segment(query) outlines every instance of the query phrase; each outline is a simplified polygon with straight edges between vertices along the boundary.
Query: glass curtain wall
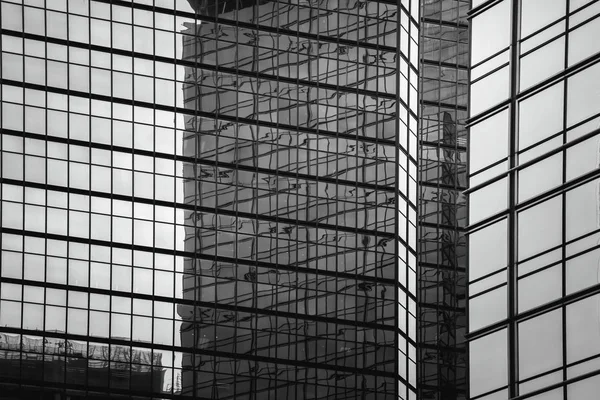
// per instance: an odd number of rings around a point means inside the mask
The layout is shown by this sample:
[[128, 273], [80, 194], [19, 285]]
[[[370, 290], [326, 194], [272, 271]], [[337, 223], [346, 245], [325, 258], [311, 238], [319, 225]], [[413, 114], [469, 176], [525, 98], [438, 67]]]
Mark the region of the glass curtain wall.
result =
[[420, 64], [421, 68], [420, 99], [419, 195], [418, 288], [418, 331], [419, 343], [418, 378], [420, 399], [464, 399], [466, 395], [466, 348], [464, 336], [466, 332], [466, 196], [461, 193], [466, 189], [467, 135], [465, 125], [468, 101], [469, 31], [466, 15], [470, 8], [470, 0], [430, 0], [421, 2]]
[[338, 1], [303, 2], [197, 1], [14, 0], [1, 2], [1, 38], [2, 262], [0, 268], [0, 398], [91, 398], [348, 399], [416, 399], [416, 268], [418, 3]]
[[528, 398], [535, 399], [594, 399], [600, 386], [599, 349], [600, 271], [599, 265], [600, 211], [600, 118], [598, 114], [600, 101], [600, 48], [596, 39], [600, 29], [600, 2], [569, 0], [473, 1], [472, 18], [470, 154], [469, 271], [470, 393], [472, 399]]

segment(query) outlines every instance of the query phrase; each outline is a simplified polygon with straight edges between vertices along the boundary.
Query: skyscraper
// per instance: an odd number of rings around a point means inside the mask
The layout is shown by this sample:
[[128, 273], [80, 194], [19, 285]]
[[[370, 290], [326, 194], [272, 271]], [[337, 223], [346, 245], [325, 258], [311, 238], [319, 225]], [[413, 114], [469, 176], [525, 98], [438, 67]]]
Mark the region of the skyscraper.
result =
[[429, 0], [421, 2], [420, 65], [420, 117], [418, 235], [418, 344], [419, 348], [418, 373], [419, 399], [465, 399], [467, 386], [466, 323], [466, 197], [462, 192], [467, 188], [467, 137], [465, 125], [467, 116], [468, 96], [469, 28], [466, 18], [471, 5], [469, 0]]
[[[416, 399], [416, 254], [418, 54], [418, 3], [338, 1], [311, 2], [109, 1], [2, 1], [2, 265], [0, 271], [0, 331], [11, 339], [0, 342], [19, 366], [19, 375], [0, 371], [0, 381], [7, 399], [38, 394], [42, 397], [229, 398]], [[101, 348], [104, 380], [91, 379]], [[33, 358], [44, 364], [40, 369], [23, 368]], [[132, 379], [140, 371], [150, 373], [150, 379]], [[73, 381], [72, 373], [83, 370], [84, 380]]]
[[600, 50], [596, 36], [600, 29], [600, 2], [572, 0], [505, 0], [501, 1], [473, 1], [472, 28], [470, 131], [469, 272], [470, 399], [597, 399], [600, 381], [599, 283], [599, 149]]

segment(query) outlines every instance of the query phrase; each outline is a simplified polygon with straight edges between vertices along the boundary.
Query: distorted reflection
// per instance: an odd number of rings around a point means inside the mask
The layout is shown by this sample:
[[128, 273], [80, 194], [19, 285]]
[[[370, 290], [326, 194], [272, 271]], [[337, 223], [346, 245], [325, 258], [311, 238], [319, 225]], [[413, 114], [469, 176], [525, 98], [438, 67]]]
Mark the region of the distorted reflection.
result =
[[[14, 2], [2, 0], [2, 251], [0, 315], [0, 377], [13, 381], [8, 398], [30, 398], [34, 387], [48, 384], [52, 399], [110, 398], [281, 398], [409, 398], [415, 394], [415, 280], [417, 57], [417, 11], [386, 3], [354, 1], [285, 2], [137, 0], [126, 4], [97, 1]], [[398, 386], [397, 366], [404, 368], [402, 385]]]

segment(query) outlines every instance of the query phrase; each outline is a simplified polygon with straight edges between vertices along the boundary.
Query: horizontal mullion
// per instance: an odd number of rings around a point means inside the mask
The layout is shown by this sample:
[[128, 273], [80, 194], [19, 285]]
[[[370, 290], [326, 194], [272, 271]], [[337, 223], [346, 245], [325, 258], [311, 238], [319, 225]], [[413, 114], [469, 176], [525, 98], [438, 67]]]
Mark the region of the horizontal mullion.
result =
[[[54, 283], [12, 278], [0, 277], [0, 281], [11, 284], [50, 288], [52, 289], [111, 296], [169, 303], [176, 305], [185, 305], [197, 308], [205, 308], [257, 315], [257, 317], [266, 316], [273, 316], [298, 320], [303, 320], [316, 322], [333, 323], [341, 325], [359, 326], [361, 327], [389, 331], [395, 331], [396, 328], [390, 325], [386, 325], [375, 323], [356, 320], [347, 320], [340, 318], [326, 317], [319, 315], [304, 314], [278, 310], [272, 310], [267, 308], [263, 308], [234, 305], [216, 301], [212, 302], [194, 299], [177, 298], [137, 293], [119, 291], [112, 289], [101, 289], [97, 288]], [[169, 319], [169, 318], [149, 316], [140, 314], [129, 313], [125, 315], [138, 316], [145, 316], [160, 319]], [[113, 313], [113, 311], [106, 311], [88, 308], [86, 310]], [[317, 294], [329, 294], [333, 295], [338, 293], [321, 291]], [[185, 273], [185, 275], [198, 277], [203, 275]], [[194, 320], [190, 322], [200, 323], [207, 321]], [[56, 306], [64, 308], [74, 308], [72, 307]], [[292, 290], [297, 288], [288, 287]], [[180, 321], [175, 318], [174, 321]], [[3, 300], [13, 301], [8, 299]]]
[[238, 218], [266, 221], [282, 224], [318, 229], [326, 229], [330, 231], [352, 233], [358, 235], [367, 235], [390, 239], [395, 238], [394, 233], [367, 230], [362, 228], [351, 228], [339, 225], [333, 225], [287, 218], [227, 210], [216, 207], [209, 207], [192, 204], [181, 203], [131, 196], [58, 186], [0, 178], [0, 183], [4, 183], [14, 185], [68, 193], [78, 194], [86, 196], [104, 198], [118, 200], [135, 203], [154, 205], [203, 213], [228, 216]]
[[[165, 13], [199, 20], [207, 22], [214, 22], [227, 24], [236, 27], [244, 27], [255, 30], [258, 29], [266, 31], [279, 32], [289, 32], [295, 36], [314, 38], [321, 41], [340, 42], [345, 41], [356, 44], [356, 42], [344, 39], [340, 39], [333, 37], [329, 37], [321, 35], [314, 35], [296, 31], [292, 31], [275, 27], [264, 26], [216, 17], [205, 16], [197, 13], [192, 13], [179, 10], [174, 10], [151, 6], [123, 0], [95, 0], [93, 1], [111, 4], [115, 4], [136, 9], [143, 9], [148, 11]], [[393, 0], [376, 0], [377, 3], [388, 4], [396, 6], [405, 11], [406, 15], [415, 26], [419, 29], [420, 23], [412, 15], [405, 6], [405, 5]], [[365, 47], [379, 47], [368, 43], [364, 43]], [[350, 13], [340, 12], [344, 14], [351, 15]], [[335, 13], [336, 10], [329, 10]], [[361, 46], [364, 44], [360, 42]], [[376, 18], [372, 19], [381, 20]]]
[[468, 111], [468, 107], [466, 106], [461, 106], [456, 104], [452, 104], [441, 102], [429, 101], [425, 100], [421, 100], [421, 104], [429, 106], [440, 107], [441, 107], [449, 109], [454, 109], [464, 111]]
[[[397, 99], [399, 96], [387, 93], [361, 89], [357, 87], [337, 85], [319, 82], [310, 81], [303, 79], [295, 79], [277, 75], [272, 75], [259, 72], [251, 72], [238, 69], [203, 63], [190, 61], [178, 58], [171, 58], [144, 53], [136, 52], [113, 48], [108, 48], [103, 46], [87, 44], [80, 42], [43, 36], [4, 29], [1, 29], [0, 32], [6, 35], [51, 43], [112, 54], [135, 58], [144, 59], [149, 61], [160, 62], [173, 65], [224, 73], [277, 82], [283, 82], [296, 85], [300, 85], [348, 93], [357, 93], [369, 96], [391, 99]], [[358, 66], [363, 65], [366, 67], [371, 65], [357, 63]]]
[[232, 353], [214, 350], [200, 349], [196, 347], [190, 348], [177, 347], [153, 343], [139, 342], [133, 342], [125, 339], [105, 338], [71, 334], [15, 328], [2, 327], [2, 331], [7, 333], [36, 336], [42, 335], [59, 339], [74, 340], [85, 342], [92, 340], [96, 343], [112, 344], [127, 347], [145, 348], [153, 350], [174, 351], [214, 357], [270, 363], [274, 363], [299, 367], [324, 369], [371, 376], [378, 376], [392, 378], [397, 377], [392, 373], [365, 368], [354, 368], [337, 365], [325, 364], [314, 362], [302, 361], [291, 359], [276, 358], [250, 354], [246, 353]]
[[[381, 278], [367, 275], [363, 275], [310, 268], [304, 267], [297, 265], [289, 265], [269, 263], [262, 261], [255, 261], [222, 256], [208, 255], [197, 252], [192, 252], [180, 250], [173, 250], [146, 246], [93, 239], [88, 239], [77, 237], [40, 232], [2, 227], [1, 231], [8, 234], [35, 237], [59, 241], [80, 243], [88, 245], [93, 245], [139, 251], [151, 253], [158, 253], [173, 256], [179, 256], [188, 258], [205, 260], [231, 264], [239, 264], [254, 267], [258, 266], [276, 271], [282, 271], [304, 273], [309, 275], [314, 274], [335, 278], [340, 278], [352, 280], [358, 280], [384, 284], [395, 284], [393, 279]], [[408, 293], [408, 290], [400, 284], [398, 285]]]
[[470, 332], [465, 335], [468, 340], [472, 341], [487, 334], [507, 326], [510, 323], [517, 323], [541, 314], [558, 309], [578, 301], [600, 294], [600, 283], [577, 292], [565, 296], [520, 313], [513, 317], [504, 319], [493, 324]]
[[[300, 179], [308, 181], [329, 183], [333, 185], [340, 185], [367, 189], [391, 193], [395, 192], [393, 186], [385, 186], [356, 181], [352, 181], [324, 176], [296, 173], [279, 170], [274, 170], [262, 167], [253, 167], [239, 164], [208, 160], [200, 158], [156, 152], [126, 147], [116, 146], [94, 142], [90, 142], [81, 140], [23, 132], [5, 129], [0, 129], [0, 133], [13, 136], [23, 137], [57, 143], [76, 145], [88, 148], [110, 151], [115, 151], [124, 153], [174, 161], [179, 161], [193, 164], [227, 168], [233, 170], [237, 170], [268, 175], [274, 175], [296, 179]], [[374, 161], [377, 165], [382, 162], [394, 162], [374, 159], [359, 157], [361, 159]], [[187, 177], [172, 175], [181, 179]], [[403, 193], [399, 193], [400, 196], [405, 197]], [[145, 171], [135, 171], [138, 172], [147, 172]]]
[[[230, 116], [179, 107], [164, 106], [159, 104], [119, 98], [109, 96], [58, 88], [18, 81], [4, 79], [0, 79], [0, 84], [4, 84], [14, 86], [30, 89], [55, 93], [120, 104], [177, 113], [180, 114], [195, 117], [201, 117], [209, 119], [217, 119], [237, 123], [280, 129], [316, 134], [335, 138], [339, 137], [354, 140], [358, 139], [362, 141], [377, 144], [381, 143], [395, 146], [395, 142], [391, 140], [381, 139], [364, 136], [328, 131], [322, 129], [318, 129], [261, 120]], [[405, 149], [398, 147], [400, 151], [408, 155]]]

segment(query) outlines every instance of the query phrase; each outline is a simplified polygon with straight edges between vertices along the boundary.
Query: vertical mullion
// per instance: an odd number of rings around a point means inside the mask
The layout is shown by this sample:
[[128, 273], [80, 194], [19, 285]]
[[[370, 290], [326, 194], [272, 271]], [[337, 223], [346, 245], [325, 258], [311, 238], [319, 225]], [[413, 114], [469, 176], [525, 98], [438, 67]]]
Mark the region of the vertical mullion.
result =
[[[308, 154], [307, 158], [309, 175], [310, 174], [311, 152], [315, 157], [313, 173], [314, 173], [314, 222], [315, 220], [314, 232], [315, 236], [313, 250], [315, 266], [314, 273], [314, 291], [312, 295], [314, 296], [314, 309], [315, 315], [318, 311], [319, 301], [319, 252], [322, 247], [327, 253], [327, 242], [319, 244], [319, 207], [318, 172], [320, 168], [319, 145], [319, 133], [320, 123], [319, 118], [320, 84], [319, 86], [320, 72], [319, 64], [320, 50], [318, 45], [314, 47], [316, 52], [315, 59], [315, 97], [315, 114], [314, 118], [315, 122], [317, 141], [315, 141], [315, 148], [311, 151], [310, 140], [307, 144], [307, 148]], [[314, 327], [313, 354], [315, 364], [319, 359], [318, 354], [319, 342], [318, 335], [319, 329], [319, 324], [315, 322]], [[318, 366], [314, 367], [314, 384], [313, 388], [315, 398], [318, 398], [317, 392], [318, 376]], [[307, 253], [306, 265], [309, 266], [311, 261], [310, 242], [307, 235]], [[320, 20], [321, 10], [317, 2], [315, 10], [318, 22]], [[310, 99], [307, 96], [306, 103], [307, 111], [312, 114]], [[317, 23], [317, 37], [321, 36], [321, 24]], [[306, 94], [310, 94], [310, 86], [309, 86]], [[307, 343], [309, 343], [309, 335], [307, 335]], [[338, 243], [336, 243], [336, 252], [337, 254]], [[309, 227], [306, 232], [311, 232]], [[327, 167], [326, 159], [325, 161], [325, 167]], [[308, 190], [311, 185], [307, 185]], [[327, 20], [327, 29], [329, 27]], [[312, 333], [309, 330], [308, 334]]]
[[[280, 151], [279, 118], [277, 118], [275, 128], [277, 140], [275, 144], [276, 148], [275, 157], [275, 208], [277, 211], [276, 215], [279, 215], [280, 205], [279, 201], [280, 195], [278, 190], [279, 184], [279, 177], [277, 173], [280, 163]], [[269, 354], [269, 356], [277, 357], [277, 350], [279, 347], [278, 333], [273, 334], [273, 331], [277, 331], [277, 326], [279, 319], [278, 312], [279, 308], [275, 307], [275, 316], [268, 316], [269, 320], [275, 322], [269, 324], [270, 331], [269, 334], [269, 344], [274, 336], [275, 348], [273, 355]], [[276, 27], [275, 44], [271, 59], [273, 63], [272, 67], [279, 72], [279, 31], [280, 27], [279, 20], [275, 20], [277, 21]], [[271, 290], [273, 303], [277, 303], [279, 296], [279, 271], [275, 270], [275, 282]], [[274, 385], [276, 394], [278, 385], [277, 382], [277, 375], [278, 365], [275, 361], [273, 364], [274, 370], [274, 381], [272, 384], [272, 376], [269, 374], [269, 386]], [[278, 105], [279, 103], [280, 90], [279, 79], [279, 75], [277, 75], [277, 94], [276, 99]], [[280, 228], [276, 225], [276, 245], [278, 243]], [[280, 15], [279, 11], [281, 4], [277, 1], [274, 7], [277, 11], [277, 14]], [[268, 400], [276, 400], [276, 398], [271, 396], [272, 390], [268, 390]], [[275, 265], [279, 265], [279, 251], [276, 255]], [[289, 250], [289, 241], [287, 241]], [[238, 19], [236, 17], [236, 24]]]
[[[295, 298], [298, 299], [302, 289], [300, 288], [299, 281], [301, 275], [296, 268], [295, 275], [295, 283], [294, 287], [295, 293]], [[295, 182], [299, 183], [299, 172], [300, 148], [299, 146], [295, 146], [296, 152], [296, 159], [298, 163], [298, 167], [296, 169], [296, 175]], [[298, 60], [301, 56], [300, 47], [300, 39], [299, 30], [296, 30], [296, 41], [297, 45], [295, 50]], [[300, 249], [298, 240], [294, 241], [295, 251], [295, 260], [294, 264], [298, 265]], [[297, 383], [293, 385], [293, 398], [298, 398], [299, 384]], [[296, 89], [296, 121], [299, 121], [298, 92]], [[296, 189], [295, 194], [296, 205], [300, 205], [301, 199], [300, 192]], [[299, 348], [299, 344], [294, 347], [294, 359], [298, 360]], [[294, 327], [299, 325], [298, 307], [296, 306], [295, 322]], [[296, 6], [296, 21], [300, 21], [300, 7]], [[295, 333], [296, 343], [299, 343], [299, 330], [296, 328]], [[299, 372], [299, 367], [295, 365], [295, 375], [298, 376]], [[295, 83], [297, 89], [299, 83], [299, 73]], [[300, 218], [300, 213], [296, 212], [296, 217], [297, 223]], [[299, 137], [299, 127], [296, 127], [296, 133]], [[298, 229], [296, 226], [296, 235], [298, 238]], [[306, 193], [306, 201], [308, 201], [308, 193]], [[290, 22], [288, 17], [288, 23]]]
[[508, 297], [508, 369], [508, 385], [509, 397], [515, 397], [519, 395], [518, 384], [518, 328], [515, 319], [515, 315], [517, 308], [517, 281], [516, 260], [518, 252], [517, 245], [518, 238], [517, 215], [515, 210], [517, 198], [517, 172], [513, 170], [518, 164], [517, 155], [518, 104], [516, 98], [518, 91], [518, 82], [519, 38], [520, 13], [519, 0], [504, 0], [512, 3], [511, 41], [510, 56], [510, 113], [509, 130], [510, 134], [509, 169], [509, 191], [508, 195], [509, 215], [508, 220], [509, 244], [508, 248], [509, 256], [509, 265], [507, 281]]
[[[86, 297], [87, 303], [86, 334], [89, 336], [85, 346], [86, 350], [86, 356], [89, 357], [90, 339], [90, 321], [91, 317], [90, 310], [90, 288], [91, 280], [90, 271], [91, 245], [88, 243], [88, 260], [87, 264], [88, 272], [88, 281]], [[89, 77], [89, 88], [91, 93], [92, 88], [91, 81], [92, 71], [91, 42], [92, 44], [91, 7], [91, 2], [88, 2], [88, 21], [90, 22], [88, 32], [88, 61], [90, 74]], [[88, 239], [91, 239], [92, 220], [92, 195], [88, 196], [88, 208], [87, 212], [88, 224], [88, 231], [87, 235]], [[85, 394], [88, 395], [89, 372], [89, 362], [85, 369]], [[70, 286], [69, 276], [70, 268], [70, 264], [67, 259], [67, 282]], [[111, 152], [112, 155], [112, 136], [113, 134], [112, 119], [110, 124]], [[67, 193], [67, 204], [70, 212], [70, 197]], [[93, 137], [92, 134], [92, 130], [90, 130], [90, 141]], [[92, 169], [90, 166], [90, 177], [92, 173]], [[112, 56], [111, 58], [111, 72], [112, 70]], [[111, 105], [111, 118], [112, 116], [112, 103]], [[112, 94], [112, 83], [111, 85], [111, 96]], [[92, 158], [90, 156], [90, 163], [92, 162]], [[111, 159], [111, 168], [112, 166], [112, 157]], [[90, 183], [90, 190], [91, 188], [91, 181]]]
[[[232, 183], [234, 192], [235, 216], [236, 223], [240, 226], [239, 211], [240, 206], [239, 197], [239, 173], [234, 174], [235, 179]], [[237, 355], [238, 348], [237, 344], [240, 333], [238, 329], [238, 322], [240, 313], [236, 310], [234, 313], [233, 326], [234, 351]], [[234, 357], [232, 364], [234, 374], [233, 379], [233, 398], [236, 398], [238, 394], [238, 386], [237, 371], [239, 368], [239, 361]], [[238, 120], [240, 114], [236, 107], [235, 144], [234, 150], [237, 154], [240, 145], [239, 138], [239, 132], [240, 126]], [[236, 279], [234, 285], [234, 305], [237, 310], [239, 290], [241, 289], [239, 283], [240, 274], [236, 273]], [[237, 262], [239, 256], [240, 240], [240, 236], [237, 229], [234, 238], [235, 242], [234, 249], [234, 256]], [[237, 49], [239, 42], [239, 14], [236, 9], [235, 28], [235, 32], [234, 41]], [[239, 66], [239, 57], [236, 52], [234, 67], [236, 71], [236, 83], [240, 79], [238, 74]], [[236, 97], [236, 104], [239, 104], [239, 92], [236, 87], [235, 95]], [[238, 157], [236, 153], [234, 160]]]
[[[374, 280], [373, 284], [374, 288], [373, 303], [372, 307], [375, 320], [370, 322], [376, 324], [378, 319], [377, 294], [379, 283], [379, 278], [383, 278], [383, 272], [385, 255], [375, 247], [374, 249], [375, 253], [373, 269], [374, 269]], [[376, 108], [375, 135], [375, 141], [373, 157], [378, 166], [379, 160], [379, 133], [384, 134], [383, 129], [380, 130], [380, 122], [383, 127], [387, 113], [382, 114]], [[376, 6], [377, 13], [376, 35], [377, 40], [375, 44], [375, 58], [378, 59], [380, 54], [380, 42], [381, 34], [385, 36], [386, 28], [386, 23], [379, 23], [380, 9], [380, 3], [377, 1]], [[373, 225], [374, 236], [377, 238], [380, 228], [385, 233], [385, 223], [381, 227], [378, 220], [382, 213], [385, 215], [385, 210], [375, 206]], [[371, 350], [373, 353], [373, 365], [377, 368], [378, 362], [377, 351], [369, 345], [363, 344], [366, 351], [366, 356]], [[380, 182], [379, 168], [375, 167], [375, 181], [377, 186], [374, 190], [373, 195], [376, 203]], [[376, 390], [379, 382], [385, 382], [383, 378], [374, 377], [373, 389]], [[385, 309], [383, 298], [382, 305], [379, 321], [383, 324]], [[380, 90], [379, 79], [375, 79], [375, 91], [380, 95]], [[379, 77], [379, 63], [374, 64], [375, 77]], [[365, 215], [365, 222], [367, 222], [368, 213], [368, 209], [365, 202], [363, 208]], [[368, 291], [365, 289], [365, 299], [366, 307], [369, 307]], [[377, 337], [377, 328], [372, 328], [371, 332], [375, 341]], [[384, 169], [383, 174], [387, 184], [387, 175]], [[379, 266], [378, 264], [378, 255], [381, 259]], [[365, 224], [365, 229], [369, 229], [368, 224]], [[365, 70], [369, 70], [365, 64]], [[369, 265], [365, 265], [366, 270]], [[369, 81], [365, 80], [365, 83]], [[396, 110], [394, 110], [397, 116]]]
[[[22, 176], [23, 184], [21, 201], [22, 201], [22, 217], [21, 221], [22, 225], [22, 241], [23, 271], [21, 275], [21, 279], [25, 279], [24, 269], [25, 271], [26, 248], [25, 244], [26, 240], [25, 231], [25, 179], [26, 173], [25, 140], [23, 136], [22, 143]], [[25, 20], [24, 16], [25, 8], [22, 4], [21, 26], [22, 28], [21, 36], [22, 44], [22, 64], [23, 62], [22, 72], [23, 82], [26, 82], [26, 58], [24, 33], [25, 29]], [[23, 351], [23, 334], [20, 334], [20, 377], [19, 388], [21, 393], [22, 387], [22, 382], [24, 378], [23, 373], [23, 360], [24, 356]], [[25, 304], [22, 300], [26, 299], [24, 295], [25, 289], [24, 283], [21, 286], [21, 298], [22, 302], [21, 307], [21, 322], [20, 326], [23, 330]], [[24, 131], [25, 123], [24, 104], [22, 104], [22, 116], [21, 125]], [[21, 90], [22, 94], [22, 103], [24, 103], [25, 95], [24, 83]]]
[[[45, 218], [46, 227], [45, 231], [47, 234], [48, 228], [48, 213], [49, 209], [48, 202], [48, 169], [46, 166], [45, 177], [45, 205], [46, 209]], [[48, 243], [46, 239], [46, 249], [44, 261], [45, 264], [44, 283], [45, 288], [44, 293], [45, 305], [47, 302], [47, 277]], [[69, 291], [65, 289], [65, 307], [64, 332], [68, 335], [68, 323], [69, 319], [68, 312], [68, 295]], [[65, 341], [64, 373], [61, 381], [63, 388], [66, 394], [67, 374], [67, 360], [66, 351], [68, 347], [66, 346], [67, 340], [66, 338]], [[70, 58], [69, 49], [67, 46], [67, 85], [70, 86], [69, 80]], [[66, 4], [66, 17], [67, 23], [65, 28], [66, 30], [66, 37], [69, 38], [68, 9], [68, 4]], [[48, 155], [48, 141], [46, 137], [45, 144], [45, 156], [47, 161]], [[45, 42], [46, 66], [48, 62], [48, 49], [47, 42]], [[46, 86], [48, 86], [48, 70], [47, 66], [45, 70], [46, 74]], [[45, 27], [44, 32], [47, 33], [47, 18], [44, 18]], [[68, 215], [68, 210], [67, 213], [67, 237], [69, 236]], [[69, 254], [68, 243], [67, 244], [67, 259]], [[44, 94], [47, 99], [47, 91]], [[87, 120], [90, 124], [91, 118]], [[44, 105], [47, 107], [47, 100]], [[88, 165], [91, 160], [90, 158], [88, 161]], [[46, 313], [44, 311], [44, 319]], [[44, 347], [44, 354], [46, 349]], [[90, 173], [92, 172], [88, 169]]]
[[[358, 209], [359, 205], [358, 198], [359, 189], [358, 178], [359, 173], [364, 173], [364, 169], [360, 164], [360, 149], [364, 143], [360, 133], [364, 134], [364, 126], [361, 127], [358, 112], [353, 117], [355, 121], [355, 136], [357, 141], [356, 152], [354, 158], [357, 178], [355, 184], [355, 190], [354, 207], [352, 211], [354, 224], [352, 228], [357, 237]], [[356, 283], [359, 281], [359, 269], [360, 263], [359, 259], [362, 251], [363, 263], [367, 250], [363, 246], [359, 247], [357, 243], [357, 249], [354, 255], [354, 265], [353, 278]], [[355, 398], [364, 398], [364, 391], [365, 375], [356, 373], [356, 379]], [[354, 314], [353, 333], [353, 345], [356, 350], [357, 346], [358, 319], [358, 307], [355, 298], [354, 309], [350, 311]], [[360, 60], [356, 61], [356, 88], [352, 93], [355, 102], [358, 106], [360, 79]], [[360, 15], [359, 8], [356, 7], [356, 39], [356, 47], [359, 52], [361, 48], [360, 37]], [[354, 365], [358, 365], [358, 352], [354, 352]], [[349, 311], [344, 308], [344, 315]], [[352, 28], [349, 23], [346, 29]]]
[[[46, 313], [47, 309], [47, 289], [46, 284], [45, 267], [48, 250], [47, 227], [48, 229], [47, 218], [47, 194], [45, 194], [44, 212], [46, 217], [44, 223], [44, 278], [42, 283], [43, 293], [43, 301], [42, 308], [43, 312], [42, 319], [42, 354], [46, 354], [47, 350], [46, 339], [46, 321], [47, 317]], [[44, 84], [48, 86], [48, 60], [47, 43], [45, 40], [44, 45]], [[22, 100], [23, 104], [23, 133], [27, 132], [26, 131], [27, 94], [24, 88]], [[26, 185], [27, 161], [27, 155], [26, 142], [24, 138], [23, 154], [24, 153], [25, 166], [23, 178], [24, 186]], [[26, 188], [23, 199], [24, 207], [23, 205], [24, 215], [23, 228], [26, 229], [25, 223], [27, 203]], [[46, 4], [46, 0], [44, 0], [44, 33], [47, 34], [47, 20], [46, 15], [47, 11]], [[42, 380], [46, 380], [46, 371], [44, 367], [42, 374]], [[23, 6], [23, 19], [25, 14], [27, 7]], [[23, 32], [25, 32], [25, 25], [23, 22]], [[45, 178], [47, 179], [47, 170], [46, 168]], [[45, 141], [45, 146], [47, 149], [47, 141]], [[23, 285], [24, 289], [25, 291], [25, 285]]]
[[[156, 86], [156, 43], [155, 38], [156, 16], [155, 1], [152, 1], [152, 48], [152, 94], [153, 98], [152, 121], [152, 146], [151, 150], [153, 158], [152, 167], [153, 194], [152, 199], [152, 236], [153, 249], [152, 260], [153, 264], [152, 313], [152, 321], [151, 344], [155, 342], [155, 334], [157, 325], [155, 292], [157, 287], [157, 280], [156, 276], [157, 272], [156, 241], [157, 235], [156, 210], [156, 195], [157, 191], [156, 178], [156, 132], [157, 120], [156, 105], [157, 101]], [[173, 187], [164, 189], [170, 190], [173, 197], [173, 207], [175, 204], [175, 194], [176, 180], [173, 175]], [[135, 8], [132, 7], [132, 26], [133, 35], [135, 35]], [[176, 274], [173, 267], [170, 284], [173, 287]], [[132, 153], [135, 153], [135, 124], [134, 126], [134, 135], [132, 143]], [[133, 188], [135, 188], [135, 168], [133, 168], [132, 175]], [[153, 366], [153, 357], [154, 351], [153, 349], [151, 358]], [[133, 198], [135, 199], [135, 191], [132, 189]], [[135, 155], [133, 158], [135, 167]], [[151, 377], [154, 372], [153, 368]]]
[[[338, 228], [345, 219], [346, 211], [343, 206], [344, 216], [340, 218], [340, 209], [339, 192], [340, 188], [339, 181], [339, 173], [335, 173], [335, 185], [333, 191], [333, 195], [336, 200], [335, 203], [335, 213], [336, 217], [335, 221], [336, 229], [336, 237], [339, 233]], [[341, 295], [340, 288], [339, 265], [337, 260], [341, 257], [336, 248], [336, 256], [333, 261], [335, 264], [335, 273], [334, 277], [335, 281], [335, 292], [333, 301], [336, 306], [340, 304]], [[339, 42], [340, 20], [340, 15], [339, 11], [336, 15], [336, 46], [338, 50], [336, 53], [336, 71], [340, 71], [340, 51], [342, 48]], [[335, 172], [339, 171], [339, 162], [340, 140], [338, 135], [335, 136], [335, 148], [337, 153], [335, 160]], [[334, 325], [334, 334], [336, 334], [333, 340], [337, 343], [333, 346], [337, 349], [341, 348], [337, 342], [337, 334], [340, 330], [337, 320]], [[337, 397], [340, 391], [339, 385], [336, 385], [333, 390], [334, 391], [333, 395]], [[340, 86], [340, 72], [336, 75], [336, 86]], [[338, 133], [340, 129], [340, 119], [338, 118], [336, 122]], [[336, 100], [336, 102], [339, 108], [339, 96]]]
[[[399, 175], [402, 171], [399, 167], [399, 153], [400, 139], [397, 133], [394, 138], [395, 144], [394, 148], [396, 165], [395, 166], [396, 176], [394, 184], [394, 191], [393, 195], [394, 199], [394, 272], [394, 325], [396, 328], [393, 335], [394, 345], [394, 374], [396, 378], [399, 377], [400, 371], [399, 365], [400, 337], [399, 331], [400, 321], [400, 267], [400, 258], [399, 260], [400, 248], [399, 204], [400, 180]], [[401, 122], [399, 117], [400, 113], [400, 86], [401, 74], [400, 70], [401, 16], [402, 9], [398, 4], [396, 22], [397, 26], [396, 33], [396, 63], [395, 67], [396, 81], [396, 86], [394, 91], [396, 96], [396, 105], [395, 132], [400, 132], [400, 126]], [[394, 394], [395, 398], [400, 398], [399, 381], [394, 387]]]
[[[566, 231], [567, 227], [566, 222], [566, 209], [567, 193], [563, 192], [561, 196], [562, 204], [562, 213], [561, 217], [562, 221], [562, 244], [561, 248], [562, 252], [561, 275], [561, 295], [563, 300], [567, 294], [566, 279], [567, 281], [566, 262], [567, 253], [566, 248], [567, 236]], [[568, 361], [567, 346], [567, 306], [563, 304], [561, 308], [562, 314], [561, 328], [562, 330], [562, 378], [563, 382], [568, 379], [567, 366]], [[570, 0], [565, 0], [565, 40], [564, 61], [563, 68], [568, 69], [569, 39], [569, 16]], [[564, 145], [568, 142], [567, 129], [567, 100], [568, 96], [567, 79], [565, 76], [563, 83], [564, 87], [563, 92], [564, 97], [563, 102], [563, 139], [562, 144]], [[562, 150], [562, 178], [561, 182], [564, 186], [567, 181], [567, 156], [568, 150]], [[568, 399], [568, 394], [567, 385], [563, 385], [562, 390], [564, 399]]]

